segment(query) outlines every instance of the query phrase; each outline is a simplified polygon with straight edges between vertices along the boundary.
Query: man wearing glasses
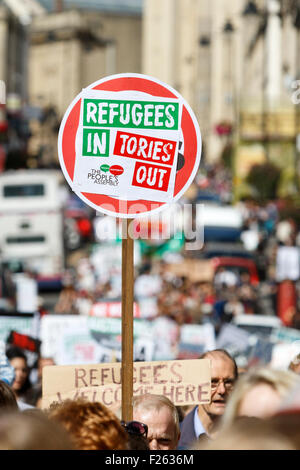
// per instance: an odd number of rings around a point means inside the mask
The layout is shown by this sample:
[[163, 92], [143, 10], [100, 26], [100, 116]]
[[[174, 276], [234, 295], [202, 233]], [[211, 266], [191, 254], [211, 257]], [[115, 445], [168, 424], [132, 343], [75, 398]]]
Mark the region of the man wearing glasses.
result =
[[225, 350], [219, 349], [206, 352], [200, 358], [211, 359], [211, 400], [209, 404], [198, 405], [191, 412], [187, 414], [182, 423], [181, 428], [181, 435], [179, 443], [179, 448], [190, 448], [195, 440], [205, 438], [213, 438], [216, 431], [216, 424], [225, 411], [226, 402], [232, 391], [236, 380], [238, 376], [238, 370], [234, 359]]

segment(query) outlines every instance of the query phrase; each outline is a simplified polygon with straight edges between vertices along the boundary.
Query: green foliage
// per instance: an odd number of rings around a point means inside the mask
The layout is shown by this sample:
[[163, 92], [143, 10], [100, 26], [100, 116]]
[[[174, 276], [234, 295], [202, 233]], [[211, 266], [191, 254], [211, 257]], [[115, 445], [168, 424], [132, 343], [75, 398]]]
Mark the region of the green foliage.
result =
[[233, 163], [233, 154], [234, 150], [232, 144], [230, 143], [228, 143], [223, 149], [221, 156], [221, 158], [223, 162], [225, 167], [229, 169], [232, 169]]
[[278, 185], [277, 192], [278, 197], [282, 199], [286, 199], [294, 196], [297, 195], [297, 188], [295, 178], [295, 172], [294, 168], [290, 167], [286, 167], [288, 168], [283, 169], [281, 173], [280, 181]]
[[277, 196], [277, 191], [281, 175], [281, 171], [275, 164], [268, 162], [266, 163], [253, 165], [245, 181], [254, 188], [256, 193], [256, 197], [259, 202], [263, 203], [269, 200], [275, 199]]

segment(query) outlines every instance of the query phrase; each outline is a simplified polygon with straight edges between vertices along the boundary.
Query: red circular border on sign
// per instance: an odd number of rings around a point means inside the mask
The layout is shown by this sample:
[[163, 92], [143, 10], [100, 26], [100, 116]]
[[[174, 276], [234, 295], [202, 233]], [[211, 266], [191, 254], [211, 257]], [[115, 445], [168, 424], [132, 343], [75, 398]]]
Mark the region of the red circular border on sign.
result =
[[[191, 174], [194, 167], [197, 155], [197, 137], [193, 121], [187, 109], [183, 106], [181, 126], [185, 144], [184, 155], [185, 163], [182, 169], [177, 172], [175, 182], [174, 197], [180, 192], [187, 182]], [[149, 93], [153, 96], [179, 99], [178, 97], [169, 90], [160, 84], [144, 78], [138, 77], [120, 77], [100, 83], [91, 89], [118, 92], [116, 91], [132, 90]], [[67, 117], [63, 131], [62, 142], [62, 152], [66, 170], [71, 180], [73, 181], [75, 161], [75, 142], [80, 114], [81, 99], [79, 98]], [[83, 196], [91, 202], [99, 207], [106, 206], [113, 207], [116, 213], [120, 213], [122, 202], [118, 199], [105, 195], [88, 193], [82, 193]], [[136, 204], [142, 204], [149, 212], [154, 209], [154, 203], [157, 208], [167, 203], [163, 203], [143, 200], [135, 200], [133, 201], [124, 201], [124, 214], [137, 213]]]

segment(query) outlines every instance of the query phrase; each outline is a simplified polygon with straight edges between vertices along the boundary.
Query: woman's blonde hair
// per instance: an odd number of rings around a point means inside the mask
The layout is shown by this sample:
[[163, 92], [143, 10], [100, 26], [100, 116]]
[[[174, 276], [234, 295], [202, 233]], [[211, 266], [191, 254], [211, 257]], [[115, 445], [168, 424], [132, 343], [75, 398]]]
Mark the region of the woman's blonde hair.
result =
[[295, 450], [298, 448], [296, 442], [285, 432], [281, 432], [275, 424], [273, 424], [271, 420], [265, 420], [260, 418], [250, 417], [240, 417], [232, 423], [229, 428], [224, 429], [219, 433], [215, 439], [196, 443], [192, 450], [279, 450]]
[[232, 424], [238, 415], [240, 405], [247, 392], [251, 390], [255, 386], [261, 384], [267, 384], [277, 392], [282, 400], [297, 383], [300, 383], [300, 378], [294, 372], [285, 370], [277, 370], [266, 366], [262, 367], [253, 368], [244, 373], [237, 381], [233, 391], [228, 401], [220, 423], [220, 427], [226, 427]]

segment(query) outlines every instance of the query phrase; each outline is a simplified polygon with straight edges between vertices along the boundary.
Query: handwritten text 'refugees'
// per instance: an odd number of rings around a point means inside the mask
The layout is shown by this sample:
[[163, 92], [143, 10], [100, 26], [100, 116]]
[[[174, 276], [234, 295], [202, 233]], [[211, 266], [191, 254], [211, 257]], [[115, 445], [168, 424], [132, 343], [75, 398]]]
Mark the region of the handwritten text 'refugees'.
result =
[[[180, 369], [182, 364], [178, 363], [172, 363], [169, 368], [166, 364], [147, 365], [134, 368], [133, 387], [133, 395], [139, 395], [149, 393], [157, 393], [162, 394], [170, 398], [170, 400], [177, 404], [200, 403], [208, 403], [210, 394], [209, 392], [210, 382], [207, 382], [194, 384], [184, 381]], [[121, 369], [107, 366], [100, 369], [94, 368], [75, 367], [74, 372], [74, 377], [73, 390], [76, 389], [74, 400], [80, 397], [86, 398], [92, 401], [101, 401], [108, 407], [121, 402], [122, 397], [121, 376]], [[61, 399], [61, 394], [57, 393], [58, 398]]]

